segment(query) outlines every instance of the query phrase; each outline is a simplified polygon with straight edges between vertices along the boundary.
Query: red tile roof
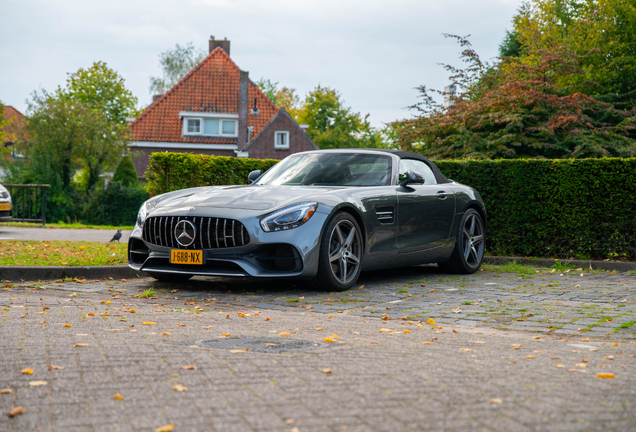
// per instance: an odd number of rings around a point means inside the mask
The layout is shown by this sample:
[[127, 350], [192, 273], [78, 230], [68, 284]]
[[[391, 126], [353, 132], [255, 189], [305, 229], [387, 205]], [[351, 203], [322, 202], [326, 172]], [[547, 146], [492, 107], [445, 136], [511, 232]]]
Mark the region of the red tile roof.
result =
[[[185, 111], [238, 114], [239, 96], [239, 69], [222, 48], [216, 48], [208, 56], [166, 93], [152, 104], [136, 119], [130, 125], [135, 141], [175, 142], [188, 143], [235, 143], [236, 139], [183, 137], [182, 132], [182, 123], [178, 112]], [[272, 119], [278, 109], [262, 92], [257, 86], [250, 81], [248, 95], [248, 126], [253, 126], [252, 138]], [[255, 97], [260, 114], [251, 114]]]
[[[16, 117], [9, 126], [2, 129], [12, 135], [17, 134], [20, 128], [23, 126], [25, 118], [23, 114], [18, 111], [18, 110], [11, 106], [5, 105], [4, 110], [4, 114], [3, 119], [10, 119]], [[13, 136], [9, 139], [16, 139], [17, 137]]]

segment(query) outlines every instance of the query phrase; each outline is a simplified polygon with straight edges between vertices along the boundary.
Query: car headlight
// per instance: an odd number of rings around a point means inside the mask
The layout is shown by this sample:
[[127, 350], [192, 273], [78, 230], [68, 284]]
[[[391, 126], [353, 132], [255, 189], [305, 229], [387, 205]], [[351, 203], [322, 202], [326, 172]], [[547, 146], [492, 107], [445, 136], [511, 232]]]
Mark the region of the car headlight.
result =
[[143, 228], [144, 223], [147, 216], [150, 211], [155, 208], [157, 204], [156, 200], [148, 200], [142, 204], [137, 216], [137, 225], [141, 228]]
[[0, 191], [0, 199], [5, 199], [10, 198], [10, 195], [8, 191]]
[[295, 228], [307, 222], [315, 212], [318, 205], [316, 202], [307, 202], [288, 207], [265, 216], [260, 222], [261, 226], [264, 231], [268, 232], [286, 230]]

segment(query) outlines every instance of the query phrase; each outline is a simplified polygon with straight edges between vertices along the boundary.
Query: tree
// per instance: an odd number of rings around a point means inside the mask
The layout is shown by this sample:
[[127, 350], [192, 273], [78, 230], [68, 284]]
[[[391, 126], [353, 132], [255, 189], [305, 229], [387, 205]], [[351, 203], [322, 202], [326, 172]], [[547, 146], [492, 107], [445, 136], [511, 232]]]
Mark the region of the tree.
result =
[[382, 146], [382, 139], [380, 133], [371, 127], [367, 115], [363, 119], [360, 113], [353, 113], [350, 108], [345, 107], [340, 95], [336, 90], [319, 85], [307, 95], [298, 116], [299, 123], [308, 125], [307, 133], [320, 148], [353, 148], [360, 147], [373, 148]]
[[89, 69], [80, 69], [68, 77], [65, 89], [60, 89], [59, 95], [75, 103], [81, 104], [88, 108], [102, 111], [106, 116], [107, 121], [124, 126], [128, 124], [127, 117], [136, 117], [139, 113], [137, 108], [138, 99], [125, 86], [125, 80], [103, 62], [95, 62]]
[[278, 82], [274, 83], [269, 79], [262, 78], [255, 83], [262, 91], [274, 104], [278, 106], [278, 100], [277, 96], [278, 88], [277, 89]]
[[449, 108], [435, 102], [431, 92], [424, 85], [419, 88], [424, 101], [413, 106], [421, 113], [417, 118], [394, 123], [400, 129], [398, 142], [403, 148], [422, 152], [434, 158], [504, 158], [537, 157], [561, 158], [568, 157], [634, 156], [636, 152], [636, 111], [619, 109], [609, 103], [597, 100], [581, 92], [573, 92], [571, 88], [561, 84], [586, 72], [580, 67], [585, 59], [564, 45], [554, 45], [548, 50], [530, 51], [518, 58], [512, 58], [492, 69], [488, 84], [484, 85], [485, 70], [466, 38], [456, 37], [464, 49], [462, 57], [469, 66], [463, 70], [447, 67], [453, 74], [452, 78], [462, 89]]
[[150, 94], [162, 94], [171, 88], [183, 77], [206, 57], [205, 51], [195, 49], [194, 44], [190, 42], [183, 46], [176, 44], [174, 49], [165, 51], [159, 55], [160, 61], [159, 61], [162, 72], [162, 77], [150, 77]]

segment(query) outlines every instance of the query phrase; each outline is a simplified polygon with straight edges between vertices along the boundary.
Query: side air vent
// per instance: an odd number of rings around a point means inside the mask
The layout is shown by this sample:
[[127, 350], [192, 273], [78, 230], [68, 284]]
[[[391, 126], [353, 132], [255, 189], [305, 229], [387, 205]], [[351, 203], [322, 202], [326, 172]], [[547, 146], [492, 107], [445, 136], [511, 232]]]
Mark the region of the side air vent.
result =
[[376, 210], [376, 215], [379, 221], [384, 224], [390, 224], [394, 222], [394, 207], [387, 206], [385, 207], [377, 207]]
[[[183, 249], [211, 249], [237, 247], [247, 245], [250, 240], [248, 232], [241, 222], [231, 219], [205, 217], [179, 216], [169, 217], [148, 217], [144, 223], [143, 232], [143, 238], [147, 243], [167, 247]], [[196, 230], [193, 243], [187, 247], [180, 245], [175, 238], [174, 231], [178, 221], [187, 220], [193, 224]]]

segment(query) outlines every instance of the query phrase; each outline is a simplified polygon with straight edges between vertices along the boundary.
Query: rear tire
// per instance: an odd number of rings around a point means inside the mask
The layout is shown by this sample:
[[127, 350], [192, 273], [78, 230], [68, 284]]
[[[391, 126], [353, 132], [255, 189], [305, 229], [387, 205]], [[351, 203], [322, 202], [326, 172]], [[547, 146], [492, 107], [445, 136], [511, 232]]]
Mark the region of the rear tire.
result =
[[159, 281], [164, 282], [184, 282], [190, 279], [193, 275], [184, 274], [176, 273], [163, 273], [147, 272], [149, 276]]
[[341, 211], [335, 214], [327, 224], [321, 238], [319, 255], [318, 274], [312, 282], [315, 288], [327, 291], [344, 291], [352, 287], [357, 281], [360, 275], [362, 266], [363, 245], [361, 231], [358, 224], [353, 216], [346, 212]]
[[443, 263], [437, 263], [441, 270], [445, 272], [460, 274], [471, 274], [476, 272], [480, 267], [484, 258], [485, 232], [485, 227], [480, 214], [475, 209], [470, 209], [465, 212], [461, 222], [454, 249], [449, 260]]

